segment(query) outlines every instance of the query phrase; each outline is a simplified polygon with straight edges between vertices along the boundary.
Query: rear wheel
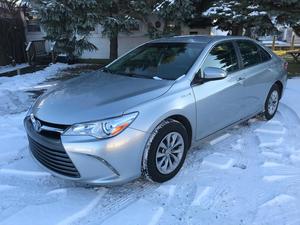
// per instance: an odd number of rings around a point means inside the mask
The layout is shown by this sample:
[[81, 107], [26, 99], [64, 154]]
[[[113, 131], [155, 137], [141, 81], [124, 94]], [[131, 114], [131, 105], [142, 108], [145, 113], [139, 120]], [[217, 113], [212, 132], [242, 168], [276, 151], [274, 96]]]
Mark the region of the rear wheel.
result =
[[266, 100], [265, 105], [264, 115], [265, 119], [270, 120], [274, 117], [278, 108], [280, 97], [280, 89], [278, 85], [276, 84], [274, 84], [269, 92]]
[[184, 162], [186, 155], [188, 143], [188, 136], [187, 132], [185, 128], [182, 124], [175, 120], [171, 119], [167, 119], [160, 124], [156, 127], [148, 141], [144, 154], [143, 167], [143, 173], [146, 177], [152, 181], [157, 182], [164, 182], [174, 177], [178, 172], [182, 166]]

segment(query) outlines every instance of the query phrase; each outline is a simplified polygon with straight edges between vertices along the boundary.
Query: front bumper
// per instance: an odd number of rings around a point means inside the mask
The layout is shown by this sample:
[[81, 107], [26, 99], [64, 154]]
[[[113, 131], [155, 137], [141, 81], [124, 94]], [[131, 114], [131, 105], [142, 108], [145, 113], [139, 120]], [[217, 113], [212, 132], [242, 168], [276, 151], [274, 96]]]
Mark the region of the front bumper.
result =
[[[132, 128], [128, 128], [123, 132], [112, 138], [100, 140], [86, 136], [66, 136], [62, 135], [57, 139], [46, 137], [35, 131], [29, 118], [28, 117], [23, 121], [27, 132], [30, 145], [30, 149], [34, 159], [44, 168], [56, 176], [72, 180], [86, 183], [107, 185], [120, 184], [136, 179], [141, 175], [141, 166], [144, 148], [148, 137], [147, 133]], [[57, 158], [57, 155], [52, 155], [52, 151], [60, 151], [65, 152], [70, 161], [66, 165], [61, 163], [61, 158]], [[62, 162], [65, 163], [65, 157]], [[71, 168], [73, 163], [74, 168]]]

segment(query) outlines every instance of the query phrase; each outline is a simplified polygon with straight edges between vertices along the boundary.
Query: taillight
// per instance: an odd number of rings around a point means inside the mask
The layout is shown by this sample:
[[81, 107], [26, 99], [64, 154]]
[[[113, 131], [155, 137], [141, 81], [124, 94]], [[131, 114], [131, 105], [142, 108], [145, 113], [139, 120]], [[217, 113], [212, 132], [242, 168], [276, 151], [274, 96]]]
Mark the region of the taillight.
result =
[[287, 72], [288, 69], [288, 62], [284, 62], [283, 67]]

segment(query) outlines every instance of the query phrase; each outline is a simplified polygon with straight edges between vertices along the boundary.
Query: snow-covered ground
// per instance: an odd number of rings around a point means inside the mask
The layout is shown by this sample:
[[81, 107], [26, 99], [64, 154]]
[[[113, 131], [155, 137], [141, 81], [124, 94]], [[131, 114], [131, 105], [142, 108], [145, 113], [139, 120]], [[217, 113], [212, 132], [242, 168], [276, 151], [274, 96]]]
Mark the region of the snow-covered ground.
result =
[[110, 225], [146, 225], [167, 224], [174, 225], [178, 224], [251, 225], [300, 225], [300, 79], [289, 80], [285, 95], [281, 102], [279, 110], [274, 119], [268, 122], [253, 119], [247, 124], [238, 126], [230, 130], [222, 136], [196, 149], [190, 150], [185, 164], [180, 173], [172, 180], [163, 184], [155, 184], [141, 179], [122, 186], [110, 187], [90, 187], [59, 179], [40, 169], [31, 158], [28, 152], [27, 141], [22, 122], [25, 115], [24, 110], [33, 99], [25, 90], [48, 86], [36, 85], [66, 66], [62, 65], [55, 65], [35, 74], [10, 78], [0, 78], [0, 225], [79, 225], [84, 224], [97, 225], [101, 224]]
[[10, 77], [0, 77], [0, 116], [7, 114], [13, 114], [27, 110], [33, 100], [29, 94], [26, 94], [26, 91], [35, 91], [43, 89], [46, 89], [55, 84], [37, 85], [56, 75], [60, 71], [64, 69], [77, 67], [81, 65], [75, 65], [69, 66], [65, 64], [58, 63], [48, 67], [43, 70], [32, 73]]
[[0, 74], [3, 73], [11, 72], [16, 70], [25, 68], [29, 66], [28, 63], [23, 63], [21, 64], [17, 64], [16, 66], [8, 65], [4, 66], [0, 66]]

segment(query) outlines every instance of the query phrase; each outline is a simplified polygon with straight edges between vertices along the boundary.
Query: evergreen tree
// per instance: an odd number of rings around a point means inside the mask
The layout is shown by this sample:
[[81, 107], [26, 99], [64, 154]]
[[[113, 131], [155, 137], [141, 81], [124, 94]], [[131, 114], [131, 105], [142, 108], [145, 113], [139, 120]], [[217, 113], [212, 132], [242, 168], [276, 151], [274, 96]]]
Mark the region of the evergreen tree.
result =
[[81, 55], [84, 50], [96, 50], [96, 46], [95, 46], [87, 40], [89, 33], [94, 30], [95, 24], [97, 21], [97, 16], [94, 12], [97, 6], [95, 0], [31, 0], [31, 4], [37, 12], [38, 17], [43, 29], [46, 33], [46, 39], [54, 42], [54, 51], [58, 53], [66, 53], [71, 63], [76, 56]]
[[97, 8], [98, 22], [102, 25], [103, 29], [102, 34], [110, 39], [110, 59], [112, 60], [118, 58], [118, 36], [120, 32], [130, 33], [130, 28], [138, 23], [138, 21], [136, 18], [139, 13], [140, 8], [135, 6], [141, 6], [141, 4], [137, 4], [138, 1], [130, 0], [121, 0], [123, 1], [115, 0], [97, 0]]
[[195, 12], [195, 1], [189, 0], [163, 0], [158, 2], [155, 6], [153, 10], [153, 13], [159, 17], [163, 22], [163, 31], [161, 32], [153, 26], [154, 27], [150, 27], [156, 36], [166, 36], [177, 35], [181, 34], [181, 29], [183, 24], [185, 24], [188, 20], [192, 19]]
[[[167, 36], [178, 35], [182, 33], [182, 25], [189, 25], [199, 23], [205, 27], [210, 25], [207, 19], [203, 19], [202, 13], [210, 1], [208, 0], [151, 0], [145, 0], [143, 1], [139, 1], [140, 4], [144, 4], [144, 7], [139, 7], [143, 9], [144, 22], [148, 23], [148, 33], [151, 38], [158, 38], [163, 36]], [[163, 23], [158, 25], [153, 23], [153, 16], [160, 20]]]
[[270, 15], [274, 17], [277, 24], [287, 25], [293, 28], [299, 37], [300, 35], [300, 1], [298, 0], [275, 0], [277, 1], [271, 0], [256, 0], [256, 3], [261, 5]]
[[214, 25], [220, 29], [225, 31], [229, 31], [231, 35], [242, 35], [244, 34], [248, 36], [261, 35], [268, 33], [274, 32], [276, 30], [267, 12], [258, 4], [253, 1], [239, 0], [240, 1], [226, 0], [221, 0], [219, 1], [215, 1], [211, 7], [207, 11], [202, 14], [209, 17], [212, 19]]

